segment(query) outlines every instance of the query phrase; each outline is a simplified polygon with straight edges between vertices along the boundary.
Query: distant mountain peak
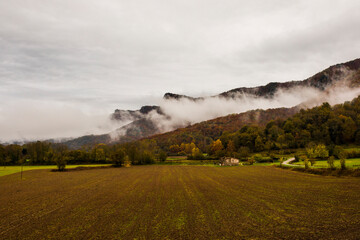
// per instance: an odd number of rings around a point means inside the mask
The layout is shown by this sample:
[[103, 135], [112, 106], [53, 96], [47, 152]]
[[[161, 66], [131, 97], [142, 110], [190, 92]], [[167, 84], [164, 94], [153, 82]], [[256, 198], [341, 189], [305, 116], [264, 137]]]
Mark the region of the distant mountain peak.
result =
[[[246, 88], [246, 87], [239, 88], [233, 89], [222, 93], [218, 96], [229, 98], [235, 98], [240, 96], [244, 94], [256, 96], [257, 97], [272, 98], [277, 91], [282, 90], [288, 90], [292, 88], [299, 87], [310, 87], [318, 89], [322, 91], [336, 82], [348, 79], [348, 76], [351, 76], [354, 72], [359, 71], [360, 67], [360, 59], [356, 59], [345, 63], [333, 65], [326, 69], [307, 79], [299, 81], [277, 82], [271, 82], [266, 85], [262, 86]], [[358, 79], [354, 78], [349, 81], [349, 86], [354, 86], [354, 82]]]
[[164, 94], [163, 99], [168, 100], [175, 100], [186, 99], [194, 101], [201, 99], [202, 98], [197, 98], [191, 97], [184, 95], [177, 94], [171, 93], [170, 94], [169, 92]]

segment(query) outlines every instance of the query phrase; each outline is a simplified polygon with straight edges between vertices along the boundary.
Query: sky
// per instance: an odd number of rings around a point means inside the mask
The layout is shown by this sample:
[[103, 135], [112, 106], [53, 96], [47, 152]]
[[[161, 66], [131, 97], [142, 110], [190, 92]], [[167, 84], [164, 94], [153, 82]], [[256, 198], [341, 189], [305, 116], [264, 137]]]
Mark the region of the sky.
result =
[[158, 105], [164, 93], [169, 92], [189, 95], [194, 97], [212, 95], [238, 87], [252, 87], [269, 83], [305, 79], [332, 65], [360, 57], [360, 0], [274, 0], [270, 1], [216, 0], [169, 1], [163, 0], [105, 0], [101, 1], [89, 0], [13, 0], [9, 1], [1, 0], [0, 8], [0, 141], [21, 138], [71, 137], [80, 134], [105, 132], [115, 127], [108, 123], [104, 124], [103, 119], [116, 109], [138, 109], [143, 105]]

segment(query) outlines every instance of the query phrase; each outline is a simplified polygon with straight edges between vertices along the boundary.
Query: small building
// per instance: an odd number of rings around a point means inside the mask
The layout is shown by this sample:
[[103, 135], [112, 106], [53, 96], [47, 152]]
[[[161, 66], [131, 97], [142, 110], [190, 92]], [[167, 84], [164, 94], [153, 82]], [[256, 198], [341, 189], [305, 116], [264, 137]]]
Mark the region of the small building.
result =
[[238, 166], [239, 164], [239, 159], [228, 157], [222, 157], [220, 160], [219, 164], [221, 165], [219, 166]]

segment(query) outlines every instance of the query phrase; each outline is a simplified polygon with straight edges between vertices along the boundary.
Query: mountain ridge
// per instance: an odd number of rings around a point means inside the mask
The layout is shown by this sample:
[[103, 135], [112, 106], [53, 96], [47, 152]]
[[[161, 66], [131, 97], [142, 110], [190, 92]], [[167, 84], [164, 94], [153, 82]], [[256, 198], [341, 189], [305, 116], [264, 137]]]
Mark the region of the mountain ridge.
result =
[[[279, 82], [272, 82], [262, 86], [247, 88], [244, 87], [232, 89], [214, 96], [194, 98], [189, 96], [170, 93], [165, 93], [163, 97], [165, 101], [181, 101], [185, 99], [192, 102], [200, 102], [206, 99], [216, 98], [233, 99], [241, 99], [247, 96], [251, 96], [257, 98], [272, 99], [280, 91], [287, 91], [293, 89], [305, 87], [325, 92], [332, 87], [339, 85], [346, 85], [353, 88], [359, 87], [360, 83], [360, 58], [354, 60], [334, 65], [304, 80], [299, 81]], [[138, 110], [122, 110], [116, 109], [111, 116], [112, 121], [122, 121], [126, 119], [132, 122], [108, 134], [97, 135], [89, 135], [74, 139], [64, 142], [69, 146], [78, 148], [81, 144], [77, 144], [77, 139], [79, 143], [97, 144], [105, 140], [105, 143], [118, 142], [128, 142], [148, 137], [152, 135], [161, 133], [163, 131], [157, 125], [155, 121], [150, 118], [151, 114], [155, 113], [167, 118], [172, 118], [159, 106], [151, 105], [147, 105]], [[305, 103], [300, 107], [306, 107]]]

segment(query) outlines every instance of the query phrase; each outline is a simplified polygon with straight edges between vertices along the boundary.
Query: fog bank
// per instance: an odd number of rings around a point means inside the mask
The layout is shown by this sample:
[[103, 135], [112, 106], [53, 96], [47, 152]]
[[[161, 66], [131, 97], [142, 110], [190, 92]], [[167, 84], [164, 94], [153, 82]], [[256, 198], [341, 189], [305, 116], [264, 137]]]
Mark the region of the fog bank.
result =
[[234, 113], [239, 113], [257, 109], [265, 109], [286, 107], [287, 108], [293, 107], [299, 105], [303, 108], [310, 108], [321, 104], [326, 101], [331, 105], [337, 104], [352, 100], [360, 94], [360, 88], [351, 88], [344, 86], [340, 87], [330, 88], [325, 91], [321, 91], [317, 89], [308, 87], [304, 88], [298, 87], [288, 90], [280, 90], [272, 98], [256, 97], [252, 95], [242, 94], [238, 94], [236, 98], [227, 99], [222, 97], [215, 97], [205, 98], [201, 100], [194, 101], [184, 98], [177, 100], [161, 100], [160, 105], [162, 110], [166, 116], [160, 115], [153, 111], [149, 117], [157, 125], [161, 132], [171, 131], [180, 126], [184, 127], [188, 125]]

